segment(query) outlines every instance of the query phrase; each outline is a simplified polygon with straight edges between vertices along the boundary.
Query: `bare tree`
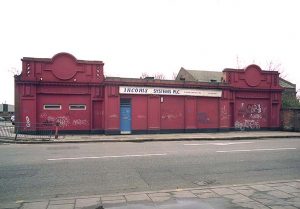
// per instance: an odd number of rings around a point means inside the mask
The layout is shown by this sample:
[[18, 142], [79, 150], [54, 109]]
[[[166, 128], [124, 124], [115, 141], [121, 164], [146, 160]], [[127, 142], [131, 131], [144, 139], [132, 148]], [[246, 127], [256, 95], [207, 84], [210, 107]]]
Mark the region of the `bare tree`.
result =
[[172, 74], [172, 80], [176, 80], [177, 76], [177, 74], [178, 73], [174, 72]]
[[287, 75], [284, 71], [281, 64], [279, 63], [276, 64], [272, 61], [268, 61], [266, 65], [265, 70], [272, 71], [277, 71], [281, 74], [279, 75], [281, 78], [285, 78]]
[[[283, 78], [285, 78], [287, 75], [284, 71], [281, 64], [279, 63], [275, 63], [272, 61], [266, 61], [266, 66], [265, 64], [264, 70], [271, 71], [278, 71], [280, 73], [280, 77]], [[237, 69], [241, 69], [243, 68], [243, 64], [239, 56], [237, 54], [236, 59], [236, 61]], [[256, 61], [255, 58], [254, 60], [253, 58], [252, 63], [254, 63], [255, 65]]]
[[158, 72], [154, 74], [154, 78], [157, 79], [163, 80], [167, 77], [162, 73]]
[[158, 73], [160, 72], [155, 73], [153, 76], [149, 76], [149, 74], [145, 72], [144, 71], [140, 77], [142, 79], [146, 78], [147, 77], [154, 77], [152, 78], [157, 79], [164, 80], [166, 78], [164, 74], [162, 73]]
[[268, 61], [270, 62], [267, 62], [266, 70], [271, 71], [279, 71], [277, 70], [281, 68], [281, 64], [274, 64], [274, 62], [272, 61]]
[[236, 68], [238, 69], [241, 69], [241, 65], [240, 60], [238, 54], [236, 57], [236, 66], [237, 64]]
[[20, 70], [19, 70], [15, 67], [11, 67], [10, 71], [9, 69], [8, 72], [13, 74], [14, 75], [19, 75], [20, 74]]
[[142, 79], [143, 79], [150, 76], [147, 74], [149, 73], [143, 72], [141, 76], [139, 77]]

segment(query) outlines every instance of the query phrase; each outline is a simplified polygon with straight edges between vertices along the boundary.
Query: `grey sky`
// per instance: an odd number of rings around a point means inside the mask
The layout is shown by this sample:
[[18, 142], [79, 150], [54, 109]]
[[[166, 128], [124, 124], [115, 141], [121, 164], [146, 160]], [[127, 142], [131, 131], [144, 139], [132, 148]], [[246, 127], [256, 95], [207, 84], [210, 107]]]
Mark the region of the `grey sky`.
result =
[[144, 72], [151, 74], [162, 72], [169, 78], [182, 67], [195, 70], [208, 70], [221, 71], [227, 67], [237, 68], [237, 56], [241, 67], [255, 63], [265, 69], [267, 62], [271, 61], [276, 64], [281, 64], [281, 69], [290, 81], [300, 86], [300, 78], [297, 63], [300, 59], [300, 29], [299, 25], [300, 15], [300, 1], [294, 0], [153, 0], [146, 1], [140, 0], [99, 0], [71, 1], [55, 0], [33, 1], [12, 0], [0, 2], [0, 22], [1, 30], [0, 41], [1, 69], [0, 84], [0, 103], [6, 102], [13, 105], [14, 91], [13, 71], [21, 71], [21, 57], [50, 57], [59, 52], [69, 52], [79, 59], [101, 60], [105, 63], [104, 70], [107, 76], [138, 77]]

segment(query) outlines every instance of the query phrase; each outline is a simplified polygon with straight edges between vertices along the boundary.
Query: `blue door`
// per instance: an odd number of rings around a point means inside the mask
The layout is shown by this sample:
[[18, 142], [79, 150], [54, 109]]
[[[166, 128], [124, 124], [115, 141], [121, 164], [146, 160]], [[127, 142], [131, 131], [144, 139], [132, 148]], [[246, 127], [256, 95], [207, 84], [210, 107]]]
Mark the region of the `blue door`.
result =
[[131, 105], [129, 104], [122, 104], [121, 102], [120, 111], [120, 130], [121, 134], [130, 134], [131, 132]]

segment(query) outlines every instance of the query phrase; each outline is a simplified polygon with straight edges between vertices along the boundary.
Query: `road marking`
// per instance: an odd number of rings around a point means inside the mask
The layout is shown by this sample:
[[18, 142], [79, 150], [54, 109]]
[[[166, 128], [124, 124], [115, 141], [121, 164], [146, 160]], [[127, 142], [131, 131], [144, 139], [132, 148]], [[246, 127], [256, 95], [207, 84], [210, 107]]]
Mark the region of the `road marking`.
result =
[[238, 152], [247, 152], [262, 151], [271, 151], [286, 150], [295, 150], [298, 148], [274, 148], [272, 149], [259, 149], [243, 150], [235, 150], [219, 151], [215, 151], [218, 153], [223, 153]]
[[225, 146], [229, 145], [242, 144], [246, 144], [255, 143], [253, 142], [220, 142], [218, 143], [210, 143], [194, 144], [183, 144], [186, 146], [197, 146], [210, 145]]
[[159, 156], [164, 156], [168, 154], [164, 153], [161, 153], [163, 154], [149, 154], [133, 155], [128, 155], [112, 156], [98, 156], [82, 157], [78, 157], [64, 158], [60, 158], [46, 159], [49, 161], [54, 161], [69, 160], [73, 160], [90, 159], [96, 159], [113, 158], [118, 158], [135, 157], [142, 157]]

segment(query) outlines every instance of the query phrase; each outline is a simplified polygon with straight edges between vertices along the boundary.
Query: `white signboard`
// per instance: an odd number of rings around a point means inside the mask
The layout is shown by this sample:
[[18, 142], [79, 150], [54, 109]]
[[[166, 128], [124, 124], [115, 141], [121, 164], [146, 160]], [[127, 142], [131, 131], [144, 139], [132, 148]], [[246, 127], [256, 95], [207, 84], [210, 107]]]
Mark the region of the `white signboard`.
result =
[[214, 97], [221, 97], [222, 93], [222, 90], [215, 89], [209, 90], [211, 89], [198, 89], [178, 88], [172, 88], [152, 87], [146, 87], [126, 86], [120, 86], [119, 89], [119, 93], [122, 94], [137, 94], [150, 95], [163, 95], [184, 96], [193, 96]]

